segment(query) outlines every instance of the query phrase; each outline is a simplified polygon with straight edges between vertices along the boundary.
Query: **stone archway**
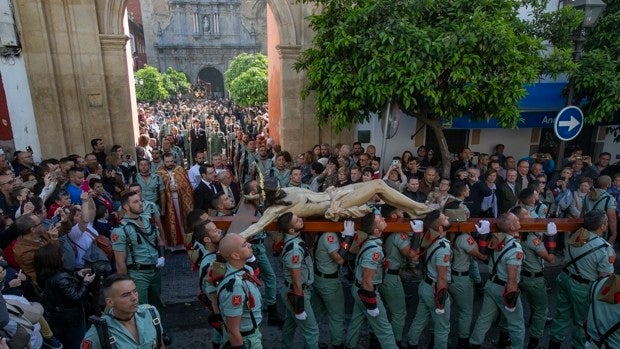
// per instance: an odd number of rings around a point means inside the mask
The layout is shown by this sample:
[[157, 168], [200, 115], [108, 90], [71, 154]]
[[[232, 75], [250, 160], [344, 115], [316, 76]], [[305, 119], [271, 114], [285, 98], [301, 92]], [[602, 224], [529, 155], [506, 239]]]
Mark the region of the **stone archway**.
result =
[[212, 97], [218, 98], [222, 98], [226, 95], [224, 87], [224, 81], [222, 73], [217, 69], [213, 67], [207, 67], [201, 69], [198, 74], [199, 81], [204, 81], [211, 84], [211, 89]]
[[36, 125], [40, 128], [45, 124], [45, 132], [39, 132], [39, 141], [43, 158], [60, 157], [73, 153], [82, 155], [91, 151], [90, 142], [91, 138], [102, 138], [108, 147], [117, 143], [129, 151], [133, 149], [138, 131], [135, 95], [131, 65], [132, 61], [128, 44], [126, 9], [126, 0], [105, 0], [85, 2], [63, 1], [25, 0], [14, 2], [29, 88], [33, 97], [33, 107]]
[[327, 142], [331, 143], [340, 142], [349, 144], [353, 141], [352, 131], [345, 131], [339, 134], [335, 134], [330, 127], [318, 128], [314, 113], [314, 100], [311, 96], [303, 100], [301, 94], [305, 81], [305, 75], [294, 70], [293, 65], [300, 54], [312, 45], [313, 34], [305, 18], [317, 10], [317, 6], [310, 3], [303, 4], [294, 0], [267, 0], [267, 24], [269, 71], [269, 89], [268, 96], [269, 100], [270, 136], [292, 153], [299, 153], [312, 148], [314, 144]]

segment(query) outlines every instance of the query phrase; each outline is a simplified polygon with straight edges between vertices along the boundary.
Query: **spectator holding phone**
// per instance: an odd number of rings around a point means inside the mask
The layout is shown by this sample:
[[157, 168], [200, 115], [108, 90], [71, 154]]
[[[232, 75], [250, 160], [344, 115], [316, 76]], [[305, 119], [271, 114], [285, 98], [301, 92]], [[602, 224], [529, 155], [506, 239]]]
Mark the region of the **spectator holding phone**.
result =
[[86, 331], [86, 323], [85, 312], [86, 302], [91, 298], [89, 287], [95, 278], [95, 274], [89, 269], [82, 269], [74, 273], [66, 271], [63, 267], [62, 254], [60, 247], [56, 244], [47, 243], [34, 253], [34, 265], [39, 285], [45, 290], [41, 302], [44, 308], [46, 317], [54, 333], [65, 349], [75, 349], [80, 348], [81, 341]]

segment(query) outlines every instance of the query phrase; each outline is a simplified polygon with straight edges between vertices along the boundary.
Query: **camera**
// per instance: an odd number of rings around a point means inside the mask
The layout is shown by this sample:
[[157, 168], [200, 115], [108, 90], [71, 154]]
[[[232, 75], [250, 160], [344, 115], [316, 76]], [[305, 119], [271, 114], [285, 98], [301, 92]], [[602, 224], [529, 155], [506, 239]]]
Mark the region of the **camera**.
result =
[[546, 154], [542, 153], [537, 153], [536, 156], [536, 158], [541, 159], [545, 159], [547, 158]]
[[585, 158], [582, 156], [578, 156], [574, 158], [577, 160], [582, 160]]
[[392, 166], [397, 167], [399, 164], [399, 160], [395, 159], [393, 160], [392, 161]]

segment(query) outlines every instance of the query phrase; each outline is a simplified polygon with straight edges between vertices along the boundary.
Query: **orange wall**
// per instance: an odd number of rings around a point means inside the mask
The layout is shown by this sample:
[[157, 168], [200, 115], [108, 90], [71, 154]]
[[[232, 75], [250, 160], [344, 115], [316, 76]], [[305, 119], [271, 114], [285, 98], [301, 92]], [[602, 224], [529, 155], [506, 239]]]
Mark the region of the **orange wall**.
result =
[[279, 127], [281, 116], [281, 59], [277, 47], [280, 42], [280, 37], [278, 25], [273, 13], [269, 5], [267, 5], [267, 39], [268, 71], [268, 101], [269, 123], [269, 133], [271, 138], [273, 138], [276, 144], [280, 144], [281, 139], [280, 134]]

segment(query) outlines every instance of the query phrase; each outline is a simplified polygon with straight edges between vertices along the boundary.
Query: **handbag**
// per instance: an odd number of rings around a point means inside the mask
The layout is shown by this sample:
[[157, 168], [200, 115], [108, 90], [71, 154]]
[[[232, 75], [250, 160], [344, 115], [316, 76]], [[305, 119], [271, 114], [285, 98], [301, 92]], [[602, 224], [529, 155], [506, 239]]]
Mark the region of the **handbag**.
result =
[[97, 235], [92, 232], [89, 228], [86, 228], [87, 233], [92, 237], [95, 243], [105, 254], [110, 259], [113, 255], [113, 250], [111, 241], [107, 237], [102, 235], [102, 234]]

